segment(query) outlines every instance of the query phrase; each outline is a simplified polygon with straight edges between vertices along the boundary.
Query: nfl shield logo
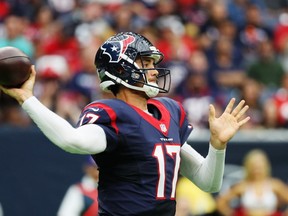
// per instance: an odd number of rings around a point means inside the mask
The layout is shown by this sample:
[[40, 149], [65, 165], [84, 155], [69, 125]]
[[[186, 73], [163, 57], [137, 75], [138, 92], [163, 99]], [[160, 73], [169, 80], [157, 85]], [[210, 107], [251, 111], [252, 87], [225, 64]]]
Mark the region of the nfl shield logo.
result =
[[167, 133], [167, 129], [165, 125], [166, 124], [160, 124], [161, 131], [165, 133], [166, 131]]

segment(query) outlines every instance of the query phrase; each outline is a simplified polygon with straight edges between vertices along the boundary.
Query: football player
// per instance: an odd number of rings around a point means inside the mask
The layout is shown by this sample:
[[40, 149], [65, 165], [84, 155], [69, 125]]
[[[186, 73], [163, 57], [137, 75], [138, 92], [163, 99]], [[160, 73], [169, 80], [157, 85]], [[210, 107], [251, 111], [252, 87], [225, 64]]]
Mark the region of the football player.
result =
[[114, 94], [115, 98], [94, 101], [85, 107], [79, 119], [78, 127], [74, 128], [65, 120], [48, 109], [33, 96], [33, 89], [36, 71], [33, 65], [30, 79], [19, 89], [7, 89], [1, 86], [3, 91], [17, 100], [46, 136], [56, 145], [66, 151], [79, 154], [91, 154], [98, 165], [100, 173], [99, 182], [99, 215], [141, 215], [174, 216], [176, 203], [175, 198], [175, 189], [179, 172], [190, 180], [203, 190], [209, 192], [216, 192], [220, 189], [223, 175], [226, 144], [246, 121], [250, 118], [244, 116], [248, 108], [244, 101], [240, 101], [236, 106], [234, 97], [229, 103], [221, 116], [216, 118], [214, 106], [210, 105], [209, 123], [211, 134], [208, 154], [205, 158], [197, 152], [186, 142], [193, 128], [188, 122], [183, 107], [175, 101], [167, 97], [154, 97], [161, 93], [169, 92], [170, 82], [170, 70], [157, 67], [163, 58], [163, 54], [148, 40], [141, 35], [131, 32], [123, 32], [113, 36], [103, 43], [96, 53], [95, 60], [96, 69], [101, 81], [101, 88]]

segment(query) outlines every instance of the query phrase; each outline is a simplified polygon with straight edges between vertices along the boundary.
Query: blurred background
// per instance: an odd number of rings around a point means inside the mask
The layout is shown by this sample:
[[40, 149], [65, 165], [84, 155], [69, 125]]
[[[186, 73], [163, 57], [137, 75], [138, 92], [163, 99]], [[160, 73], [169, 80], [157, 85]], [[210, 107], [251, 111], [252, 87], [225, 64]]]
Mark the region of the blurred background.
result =
[[[13, 46], [23, 50], [35, 65], [38, 74], [35, 89], [35, 96], [49, 108], [75, 125], [82, 108], [91, 101], [111, 96], [100, 91], [98, 78], [93, 63], [96, 50], [112, 34], [122, 31], [134, 31], [144, 35], [164, 53], [166, 59], [161, 63], [172, 71], [172, 88], [167, 96], [182, 103], [194, 128], [188, 142], [205, 156], [207, 152], [209, 138], [208, 127], [208, 104], [213, 103], [220, 114], [230, 98], [234, 97], [238, 100], [245, 99], [250, 108], [249, 113], [251, 119], [232, 140], [227, 152], [227, 166], [223, 188], [228, 185], [242, 178], [241, 169], [244, 154], [254, 148], [260, 148], [266, 151], [271, 160], [274, 175], [288, 183], [288, 158], [285, 154], [288, 148], [288, 1], [282, 0], [106, 0], [0, 0], [0, 47]], [[14, 100], [0, 92], [0, 202], [5, 216], [30, 215], [56, 215], [60, 202], [68, 186], [82, 177], [83, 156], [67, 154], [53, 146], [42, 134]]]

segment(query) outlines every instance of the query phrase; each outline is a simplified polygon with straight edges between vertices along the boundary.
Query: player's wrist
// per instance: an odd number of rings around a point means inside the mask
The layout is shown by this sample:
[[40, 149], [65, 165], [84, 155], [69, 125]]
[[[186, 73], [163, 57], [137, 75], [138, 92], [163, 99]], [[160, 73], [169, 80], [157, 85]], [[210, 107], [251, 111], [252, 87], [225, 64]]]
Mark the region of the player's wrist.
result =
[[219, 140], [212, 137], [210, 139], [210, 143], [215, 149], [220, 150], [226, 149], [227, 146], [227, 142], [222, 142]]
[[31, 94], [23, 94], [18, 98], [17, 99], [18, 103], [21, 105], [27, 100], [32, 97], [34, 96]]

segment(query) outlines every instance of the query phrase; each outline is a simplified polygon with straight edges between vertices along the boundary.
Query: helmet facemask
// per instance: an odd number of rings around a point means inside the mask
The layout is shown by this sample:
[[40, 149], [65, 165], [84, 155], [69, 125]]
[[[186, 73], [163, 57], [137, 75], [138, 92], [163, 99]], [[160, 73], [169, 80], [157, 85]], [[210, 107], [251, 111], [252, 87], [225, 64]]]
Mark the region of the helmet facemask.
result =
[[[135, 82], [135, 86], [140, 87], [142, 87], [142, 89], [135, 89], [134, 85], [130, 88], [137, 90], [144, 91], [147, 95], [149, 97], [154, 97], [159, 93], [166, 93], [169, 91], [171, 79], [170, 78], [170, 72], [168, 69], [164, 68], [157, 67], [157, 65], [161, 62], [163, 58], [162, 54], [147, 54], [140, 53], [140, 54], [138, 58], [140, 61], [141, 66], [135, 62], [138, 66], [138, 70], [133, 71], [133, 73], [131, 73], [131, 76]], [[151, 70], [156, 70], [158, 74], [156, 78], [155, 82], [149, 82], [147, 75]], [[144, 64], [145, 58], [152, 58], [154, 62], [154, 67], [150, 68], [145, 68]]]

